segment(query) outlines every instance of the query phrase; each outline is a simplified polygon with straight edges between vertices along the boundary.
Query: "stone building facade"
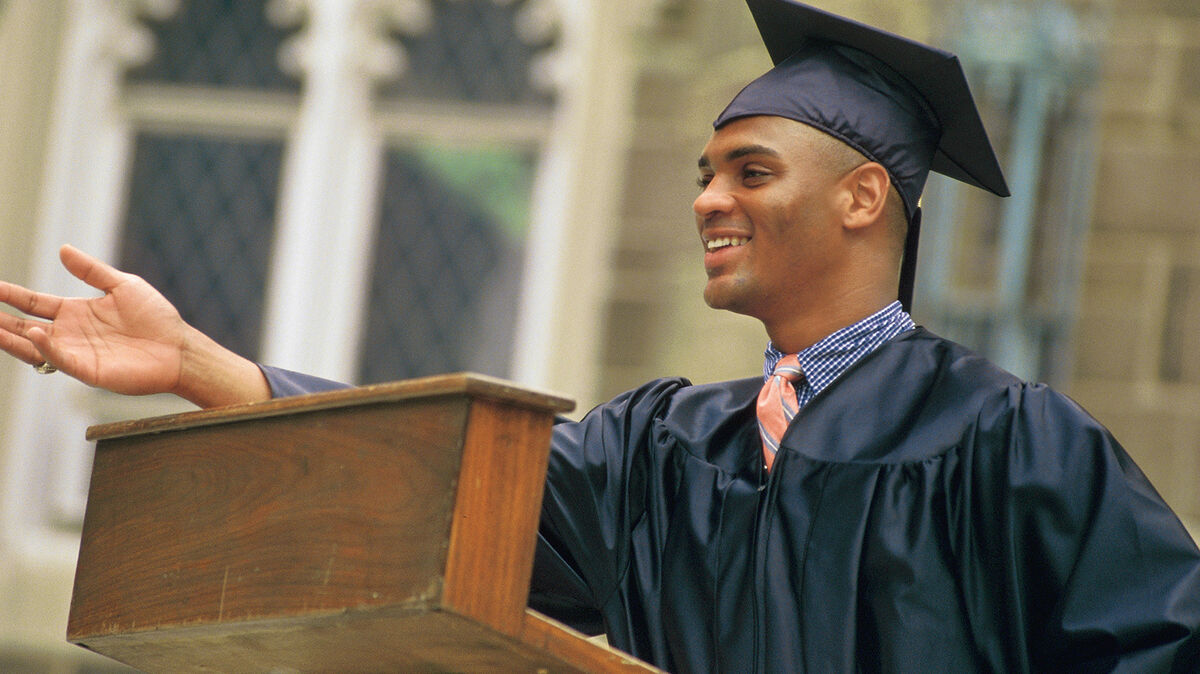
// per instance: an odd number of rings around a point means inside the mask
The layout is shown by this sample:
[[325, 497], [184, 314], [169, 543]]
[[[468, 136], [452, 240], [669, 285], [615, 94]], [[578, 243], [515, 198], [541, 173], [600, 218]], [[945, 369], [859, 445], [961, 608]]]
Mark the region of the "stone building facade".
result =
[[[1096, 54], [1093, 89], [1082, 101], [1094, 125], [1090, 146], [1095, 199], [1085, 215], [1088, 225], [1070, 338], [1055, 364], [1056, 386], [1079, 401], [1114, 432], [1195, 533], [1200, 515], [1200, 211], [1200, 4], [1192, 0], [1132, 1], [1075, 0], [1064, 5], [1084, 26]], [[741, 4], [674, 0], [664, 3], [654, 29], [643, 37], [632, 134], [618, 221], [621, 231], [612, 255], [613, 282], [596, 399], [601, 399], [651, 377], [671, 373], [706, 382], [758, 372], [765, 337], [756, 321], [707, 309], [699, 296], [704, 277], [689, 206], [696, 193], [691, 176], [712, 119], [740, 86], [769, 65]], [[1029, 11], [1037, 2], [881, 3], [830, 0], [820, 6], [920, 39], [936, 40], [938, 24], [950, 6], [987, 6]], [[921, 289], [917, 288], [916, 318], [923, 323]]]
[[1148, 3], [1118, 0], [1111, 4], [1102, 73], [1101, 134], [1095, 203], [1079, 320], [1075, 335], [1076, 357], [1069, 391], [1113, 430], [1176, 509], [1192, 523], [1200, 522], [1200, 4], [1191, 0], [1166, 0]]

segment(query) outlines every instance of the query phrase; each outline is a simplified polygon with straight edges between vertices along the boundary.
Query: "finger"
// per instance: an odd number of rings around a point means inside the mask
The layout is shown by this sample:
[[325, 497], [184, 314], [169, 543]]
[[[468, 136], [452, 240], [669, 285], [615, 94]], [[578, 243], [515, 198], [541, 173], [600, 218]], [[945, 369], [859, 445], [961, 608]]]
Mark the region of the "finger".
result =
[[56, 363], [58, 362], [52, 358], [56, 350], [53, 345], [49, 334], [43, 329], [39, 327], [34, 327], [27, 331], [26, 336], [34, 348], [38, 353], [37, 363], [54, 361]]
[[0, 311], [0, 350], [1, 350], [24, 362], [33, 365], [40, 364], [46, 360], [29, 339], [24, 336], [30, 323]]
[[26, 336], [40, 355], [33, 364], [49, 363], [58, 370], [78, 379], [86, 384], [95, 385], [94, 377], [81, 375], [79, 371], [79, 358], [71, 353], [58, 348], [46, 330], [40, 326], [29, 329]]
[[11, 333], [18, 336], [24, 336], [29, 329], [38, 325], [33, 321], [5, 312], [0, 312], [0, 331]]
[[72, 275], [96, 289], [107, 293], [127, 278], [124, 273], [94, 257], [70, 245], [63, 245], [60, 249], [60, 260]]
[[17, 285], [0, 281], [0, 301], [29, 315], [52, 320], [57, 314], [62, 302], [62, 298], [52, 295], [35, 292]]

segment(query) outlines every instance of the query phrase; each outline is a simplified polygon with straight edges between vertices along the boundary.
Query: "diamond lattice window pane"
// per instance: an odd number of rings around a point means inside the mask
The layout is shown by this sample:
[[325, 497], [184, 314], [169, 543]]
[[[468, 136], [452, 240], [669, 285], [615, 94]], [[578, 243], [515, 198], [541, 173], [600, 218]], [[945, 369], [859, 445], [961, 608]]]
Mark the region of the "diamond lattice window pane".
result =
[[145, 278], [177, 306], [185, 320], [233, 350], [252, 359], [258, 354], [266, 273], [272, 240], [282, 149], [281, 143], [142, 134], [137, 140], [130, 188], [127, 220], [121, 243], [120, 266]]
[[414, 150], [393, 151], [388, 154], [379, 232], [377, 237], [359, 380], [366, 383], [466, 370], [506, 377], [517, 309], [529, 196], [535, 158], [533, 153], [503, 149], [450, 149], [428, 147]]
[[277, 59], [280, 46], [286, 36], [286, 31], [272, 24], [266, 17], [265, 8], [268, 0], [181, 0], [178, 10], [166, 19], [145, 21], [154, 38], [154, 53], [149, 62], [130, 71], [127, 76], [131, 82], [182, 84], [297, 91], [299, 82], [280, 71]]
[[538, 53], [550, 46], [549, 41], [531, 44], [518, 35], [516, 28], [518, 17], [530, 0], [499, 2], [495, 0], [429, 0], [434, 17], [431, 27], [417, 36], [398, 36], [407, 56], [407, 70], [400, 78], [381, 89], [381, 97], [390, 97], [499, 103], [550, 104], [550, 95], [532, 85], [531, 66]]

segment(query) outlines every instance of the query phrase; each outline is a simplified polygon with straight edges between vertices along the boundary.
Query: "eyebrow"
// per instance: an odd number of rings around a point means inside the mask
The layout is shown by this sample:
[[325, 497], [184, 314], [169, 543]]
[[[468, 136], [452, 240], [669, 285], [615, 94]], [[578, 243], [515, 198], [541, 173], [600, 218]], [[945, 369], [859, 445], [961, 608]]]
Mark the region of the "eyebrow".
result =
[[[775, 149], [759, 144], [749, 144], [732, 149], [724, 155], [724, 161], [729, 162], [750, 155], [765, 155], [773, 157], [781, 157], [780, 153]], [[707, 155], [702, 155], [698, 161], [699, 168], [711, 168], [711, 163]]]

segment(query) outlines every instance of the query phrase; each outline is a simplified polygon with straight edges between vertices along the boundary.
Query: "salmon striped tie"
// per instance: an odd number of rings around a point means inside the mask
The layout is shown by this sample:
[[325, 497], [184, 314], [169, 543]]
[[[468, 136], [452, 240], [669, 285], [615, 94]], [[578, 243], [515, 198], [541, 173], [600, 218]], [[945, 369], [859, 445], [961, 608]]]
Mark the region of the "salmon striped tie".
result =
[[757, 404], [758, 425], [763, 444], [763, 454], [765, 466], [769, 472], [779, 447], [779, 443], [788, 426], [798, 411], [798, 403], [795, 385], [804, 377], [796, 354], [784, 356], [776, 365], [771, 376], [764, 385], [758, 397]]

